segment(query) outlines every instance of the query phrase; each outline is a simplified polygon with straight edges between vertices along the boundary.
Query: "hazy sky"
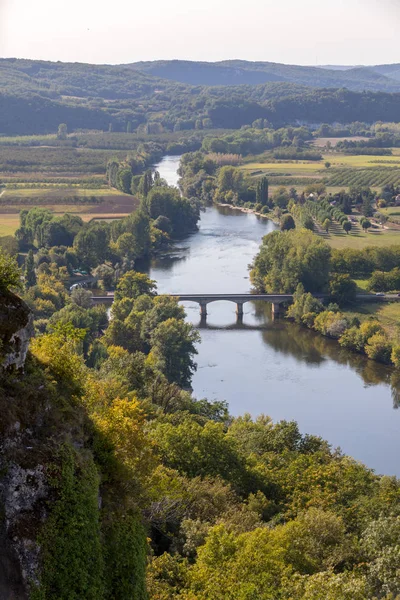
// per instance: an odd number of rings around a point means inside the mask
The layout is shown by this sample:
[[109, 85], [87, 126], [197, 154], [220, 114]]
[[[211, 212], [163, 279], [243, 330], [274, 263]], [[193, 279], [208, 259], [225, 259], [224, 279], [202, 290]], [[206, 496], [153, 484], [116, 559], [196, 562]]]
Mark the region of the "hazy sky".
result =
[[100, 63], [126, 63], [140, 60], [167, 59], [174, 58], [211, 61], [234, 58], [303, 64], [374, 64], [400, 61], [399, 29], [400, 25], [400, 0], [196, 0], [64, 0], [0, 0], [0, 56]]

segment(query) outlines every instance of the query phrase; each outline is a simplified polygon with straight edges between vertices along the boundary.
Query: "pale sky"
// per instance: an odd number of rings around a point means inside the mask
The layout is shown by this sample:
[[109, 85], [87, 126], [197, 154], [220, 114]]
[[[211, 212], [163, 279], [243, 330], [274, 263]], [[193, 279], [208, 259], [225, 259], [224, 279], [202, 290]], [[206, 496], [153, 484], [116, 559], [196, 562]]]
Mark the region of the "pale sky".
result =
[[297, 64], [376, 64], [400, 62], [400, 0], [199, 0], [195, 2], [188, 0], [0, 0], [0, 57], [8, 57], [115, 64], [158, 59], [179, 59], [211, 61], [236, 58]]

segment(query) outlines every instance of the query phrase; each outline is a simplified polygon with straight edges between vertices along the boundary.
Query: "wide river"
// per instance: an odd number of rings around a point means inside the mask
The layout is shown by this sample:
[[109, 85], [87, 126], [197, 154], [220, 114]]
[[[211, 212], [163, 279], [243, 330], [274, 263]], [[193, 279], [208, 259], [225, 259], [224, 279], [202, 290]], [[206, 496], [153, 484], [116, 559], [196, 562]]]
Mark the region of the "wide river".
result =
[[[263, 412], [276, 420], [297, 420], [302, 433], [318, 434], [343, 451], [383, 474], [400, 476], [400, 411], [396, 409], [400, 403], [400, 378], [390, 369], [356, 354], [341, 350], [337, 343], [280, 319], [272, 323], [270, 306], [262, 302], [250, 302], [244, 305], [243, 323], [236, 323], [235, 304], [227, 302], [216, 302], [208, 306], [207, 327], [201, 327], [201, 343], [198, 347], [198, 369], [193, 378], [193, 391], [197, 398], [226, 400], [233, 416], [247, 412], [255, 417]], [[258, 250], [262, 237], [275, 228], [271, 221], [230, 209], [211, 207], [202, 214], [198, 232], [176, 244], [172, 252], [153, 261], [150, 271], [151, 278], [157, 280], [159, 293], [245, 293], [250, 291], [248, 268]], [[166, 157], [156, 167], [169, 184], [176, 184], [179, 157]], [[188, 319], [200, 327], [199, 305], [185, 303]]]

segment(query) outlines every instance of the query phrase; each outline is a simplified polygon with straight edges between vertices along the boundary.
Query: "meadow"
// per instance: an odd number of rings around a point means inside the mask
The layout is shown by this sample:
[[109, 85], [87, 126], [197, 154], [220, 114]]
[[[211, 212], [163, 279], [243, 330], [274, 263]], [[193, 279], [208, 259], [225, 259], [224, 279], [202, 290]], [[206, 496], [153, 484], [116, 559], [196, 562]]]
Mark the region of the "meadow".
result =
[[350, 155], [337, 152], [333, 150], [324, 152], [320, 161], [272, 161], [269, 154], [255, 158], [241, 167], [246, 174], [256, 178], [265, 174], [269, 179], [271, 189], [281, 185], [295, 187], [301, 191], [306, 186], [313, 183], [322, 182], [327, 186], [328, 192], [334, 193], [340, 189], [347, 188], [353, 185], [371, 187], [377, 190], [387, 184], [400, 185], [400, 154], [399, 149], [392, 149], [393, 156], [365, 155]]

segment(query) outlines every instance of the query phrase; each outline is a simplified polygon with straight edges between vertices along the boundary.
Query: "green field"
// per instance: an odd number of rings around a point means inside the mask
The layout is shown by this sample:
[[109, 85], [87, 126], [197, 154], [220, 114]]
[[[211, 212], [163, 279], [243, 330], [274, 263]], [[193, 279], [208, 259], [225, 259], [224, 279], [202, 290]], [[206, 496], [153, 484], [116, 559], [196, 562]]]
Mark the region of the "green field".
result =
[[[334, 193], [336, 189], [348, 188], [353, 185], [367, 186], [378, 189], [387, 184], [400, 184], [400, 157], [397, 149], [392, 149], [393, 156], [365, 155], [348, 155], [335, 152], [325, 152], [321, 161], [285, 161], [257, 160], [244, 164], [241, 168], [246, 174], [252, 177], [268, 176], [271, 187], [282, 185], [301, 188], [303, 178], [306, 185], [315, 181], [323, 181], [330, 192]], [[325, 165], [326, 161], [330, 163], [329, 169]]]

